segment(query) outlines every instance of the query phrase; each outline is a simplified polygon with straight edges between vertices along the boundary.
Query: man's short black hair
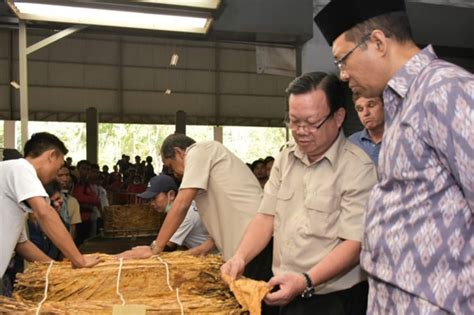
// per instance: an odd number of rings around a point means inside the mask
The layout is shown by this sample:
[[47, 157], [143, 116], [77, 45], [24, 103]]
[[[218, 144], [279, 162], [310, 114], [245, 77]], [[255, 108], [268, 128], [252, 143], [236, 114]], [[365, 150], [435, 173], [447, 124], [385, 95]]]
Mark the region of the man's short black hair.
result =
[[267, 163], [272, 162], [276, 159], [272, 156], [267, 156], [264, 160], [265, 164], [269, 164]]
[[196, 142], [195, 140], [183, 134], [176, 133], [168, 136], [164, 141], [161, 147], [160, 151], [163, 158], [172, 159], [174, 159], [176, 154], [175, 151], [175, 147], [185, 150], [190, 146]]
[[68, 150], [62, 141], [54, 135], [46, 132], [40, 132], [32, 135], [30, 139], [26, 143], [24, 147], [24, 156], [27, 157], [35, 158], [39, 156], [48, 150], [54, 149], [64, 155], [68, 154]]
[[59, 183], [57, 180], [53, 180], [53, 181], [44, 186], [45, 189], [48, 195], [48, 196], [52, 197], [51, 196], [56, 193], [61, 192], [61, 188]]
[[100, 166], [96, 163], [91, 163], [90, 166], [91, 166], [91, 170], [100, 171]]
[[3, 148], [3, 159], [4, 161], [9, 160], [18, 159], [23, 157], [23, 156], [18, 150], [9, 148], [5, 148], [4, 150]]
[[251, 166], [251, 170], [254, 171], [257, 165], [260, 164], [264, 165], [266, 164], [264, 160], [260, 158], [261, 159], [258, 159], [252, 162]]
[[90, 168], [92, 164], [90, 161], [86, 160], [82, 160], [78, 162], [76, 166], [78, 168], [82, 167], [81, 166], [81, 165], [85, 164], [83, 165], [88, 165]]
[[294, 95], [303, 94], [320, 89], [325, 93], [330, 111], [330, 115], [334, 113], [340, 108], [345, 108], [345, 96], [347, 88], [346, 84], [343, 81], [339, 80], [337, 76], [333, 74], [328, 74], [324, 72], [309, 72], [298, 77], [291, 82], [286, 90], [288, 97], [293, 94]]

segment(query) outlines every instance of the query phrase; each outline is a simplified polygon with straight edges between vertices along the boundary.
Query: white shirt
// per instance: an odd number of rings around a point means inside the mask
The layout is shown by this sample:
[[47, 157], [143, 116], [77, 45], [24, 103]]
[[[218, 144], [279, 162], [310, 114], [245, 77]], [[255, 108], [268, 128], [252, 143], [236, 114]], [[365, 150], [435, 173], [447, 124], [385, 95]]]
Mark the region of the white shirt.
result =
[[32, 212], [31, 208], [24, 202], [33, 197], [49, 197], [38, 177], [35, 169], [26, 159], [18, 159], [0, 162], [0, 245], [0, 275], [3, 276], [10, 260], [15, 247], [18, 242], [23, 242], [27, 240], [24, 228], [27, 214]]
[[183, 245], [189, 249], [192, 248], [197, 247], [210, 238], [209, 235], [200, 218], [197, 207], [194, 200], [193, 200], [191, 205], [184, 220], [179, 227], [170, 240], [172, 242], [179, 246]]

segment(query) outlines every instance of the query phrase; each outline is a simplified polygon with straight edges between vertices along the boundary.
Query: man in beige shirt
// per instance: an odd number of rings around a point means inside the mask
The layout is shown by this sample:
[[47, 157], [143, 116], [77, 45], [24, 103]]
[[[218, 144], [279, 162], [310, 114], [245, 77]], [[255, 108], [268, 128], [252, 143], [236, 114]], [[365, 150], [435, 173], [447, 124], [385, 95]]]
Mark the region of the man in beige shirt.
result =
[[337, 77], [320, 72], [313, 72], [298, 77], [288, 86], [289, 102], [289, 113], [286, 121], [294, 139], [280, 154], [274, 163], [257, 216], [251, 222], [235, 255], [222, 266], [221, 272], [235, 278], [241, 274], [244, 267], [274, 236], [273, 271], [275, 275], [267, 284], [277, 289], [265, 297], [266, 304], [281, 306], [279, 314], [311, 314], [316, 311], [321, 314], [365, 314], [367, 299], [367, 282], [359, 267], [359, 256], [363, 231], [363, 217], [369, 191], [376, 182], [375, 168], [366, 153], [346, 139], [341, 129], [345, 117], [343, 84]]
[[[127, 253], [126, 258], [145, 258], [161, 252], [183, 221], [193, 200], [196, 202], [201, 219], [218, 249], [226, 260], [233, 256], [236, 250], [248, 224], [256, 214], [262, 198], [263, 192], [258, 181], [248, 167], [237, 157], [218, 141], [206, 141], [197, 143], [191, 138], [181, 134], [174, 134], [167, 137], [163, 143], [161, 150], [162, 159], [165, 166], [174, 172], [175, 176], [182, 179], [179, 191], [170, 209], [155, 241], [151, 247], [139, 247]], [[271, 277], [271, 243], [246, 269], [246, 275], [254, 279], [267, 280]]]

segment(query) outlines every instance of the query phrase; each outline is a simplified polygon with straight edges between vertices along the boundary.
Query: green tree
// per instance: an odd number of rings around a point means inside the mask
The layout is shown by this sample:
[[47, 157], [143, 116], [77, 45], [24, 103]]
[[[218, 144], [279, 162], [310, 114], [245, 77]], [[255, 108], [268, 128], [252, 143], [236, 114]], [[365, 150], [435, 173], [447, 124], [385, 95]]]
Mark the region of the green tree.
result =
[[[174, 133], [175, 126], [171, 125], [116, 124], [99, 123], [99, 146], [98, 150], [100, 166], [106, 164], [110, 167], [115, 164], [123, 153], [131, 156], [132, 162], [135, 155], [139, 155], [144, 159], [148, 156], [152, 156], [156, 170], [161, 169], [159, 150], [163, 141], [169, 134]], [[263, 158], [269, 155], [276, 156], [281, 146], [286, 142], [285, 128], [245, 127], [235, 127], [225, 126], [223, 130], [223, 143], [241, 159], [245, 162], [251, 162], [259, 158]], [[72, 157], [75, 163], [86, 158], [86, 123], [52, 122], [39, 122], [31, 121], [29, 125], [29, 135], [38, 132], [45, 131], [55, 134], [64, 142], [69, 150], [68, 156]], [[187, 134], [197, 141], [213, 140], [213, 126], [187, 126]], [[0, 143], [3, 143], [3, 124], [0, 124]], [[21, 149], [21, 137], [17, 135], [17, 149]], [[20, 122], [16, 123], [16, 133], [20, 136]]]

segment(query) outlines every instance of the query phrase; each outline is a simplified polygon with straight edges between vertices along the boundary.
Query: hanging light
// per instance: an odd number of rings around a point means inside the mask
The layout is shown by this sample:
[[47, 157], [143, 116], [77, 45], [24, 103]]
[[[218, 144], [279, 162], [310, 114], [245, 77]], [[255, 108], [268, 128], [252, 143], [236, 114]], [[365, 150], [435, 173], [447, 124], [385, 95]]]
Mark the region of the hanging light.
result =
[[176, 66], [178, 62], [179, 56], [177, 53], [173, 53], [171, 57], [170, 64], [170, 66]]
[[209, 12], [192, 13], [182, 10], [176, 10], [172, 11], [158, 8], [149, 9], [145, 13], [143, 9], [131, 6], [124, 6], [119, 8], [112, 6], [107, 7], [105, 3], [101, 5], [81, 2], [80, 4], [69, 1], [59, 4], [44, 3], [24, 1], [8, 0], [8, 4], [19, 18], [25, 20], [32, 20], [79, 24], [107, 26], [129, 28], [196, 33], [206, 33], [212, 20]]
[[197, 8], [216, 9], [218, 8], [221, 1], [219, 0], [140, 0], [140, 2], [155, 3], [170, 5], [180, 6], [184, 6]]
[[10, 85], [16, 89], [20, 89], [20, 85], [15, 81], [11, 81], [10, 84]]

